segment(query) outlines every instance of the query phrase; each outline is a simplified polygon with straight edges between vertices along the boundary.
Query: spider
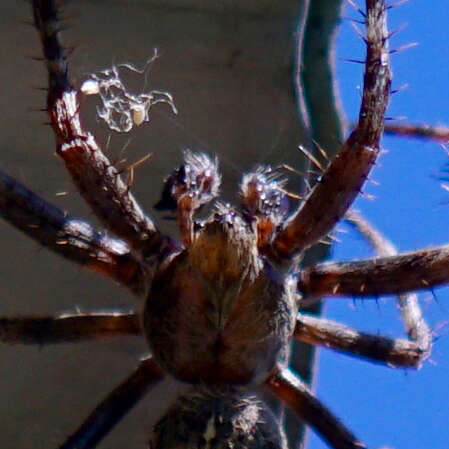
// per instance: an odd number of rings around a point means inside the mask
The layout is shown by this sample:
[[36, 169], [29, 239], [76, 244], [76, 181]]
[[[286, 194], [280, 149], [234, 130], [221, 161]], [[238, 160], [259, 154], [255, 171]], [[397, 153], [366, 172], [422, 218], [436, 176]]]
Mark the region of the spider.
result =
[[[268, 285], [276, 291], [278, 295], [268, 295], [269, 301], [274, 296], [284, 296], [286, 300], [284, 323], [280, 328], [280, 334], [276, 334], [278, 326], [278, 322], [268, 331], [275, 333], [276, 338], [283, 340], [291, 333], [293, 328], [291, 315], [296, 306], [289, 305], [290, 302], [301, 303], [295, 291], [288, 293], [287, 284], [290, 289], [292, 284], [299, 287], [300, 291], [315, 294], [320, 290], [316, 287], [310, 287], [306, 271], [300, 274], [296, 272], [296, 257], [302, 249], [310, 245], [310, 241], [300, 242], [296, 235], [292, 240], [289, 235], [292, 230], [296, 233], [297, 226], [291, 224], [299, 221], [302, 225], [305, 220], [287, 219], [282, 205], [284, 200], [282, 184], [268, 172], [258, 171], [246, 177], [246, 183], [242, 183], [243, 211], [240, 213], [228, 206], [222, 205], [208, 221], [197, 224], [191, 214], [198, 205], [186, 205], [185, 200], [189, 203], [192, 199], [202, 203], [203, 199], [208, 200], [216, 194], [217, 186], [213, 184], [219, 179], [214, 161], [203, 156], [188, 154], [185, 163], [172, 174], [166, 186], [168, 197], [175, 203], [185, 247], [194, 249], [187, 251], [170, 239], [157, 237], [155, 242], [149, 237], [158, 235], [158, 232], [149, 232], [152, 224], [145, 219], [145, 238], [132, 236], [129, 230], [122, 231], [130, 224], [122, 221], [123, 217], [117, 220], [111, 220], [110, 215], [114, 210], [114, 203], [108, 203], [103, 211], [96, 209], [100, 216], [106, 212], [109, 218], [104, 220], [113, 233], [127, 241], [132, 250], [126, 251], [124, 243], [105, 237], [100, 238], [104, 253], [100, 253], [91, 238], [91, 228], [79, 222], [69, 222], [73, 226], [68, 230], [78, 235], [68, 235], [63, 239], [60, 234], [56, 237], [46, 234], [44, 223], [50, 219], [51, 209], [46, 210], [39, 207], [32, 214], [42, 214], [37, 224], [31, 220], [37, 217], [30, 217], [25, 223], [23, 214], [27, 207], [36, 203], [40, 200], [27, 198], [32, 193], [27, 193], [18, 186], [17, 182], [5, 176], [3, 182], [6, 189], [4, 200], [8, 207], [3, 209], [3, 214], [30, 235], [37, 233], [38, 238], [56, 251], [85, 265], [87, 261], [95, 271], [101, 271], [133, 290], [143, 294], [150, 289], [154, 294], [148, 298], [154, 298], [158, 288], [169, 288], [163, 278], [171, 270], [177, 273], [179, 261], [194, 252], [195, 245], [205, 244], [210, 258], [205, 261], [213, 266], [204, 268], [204, 273], [210, 274], [213, 279], [221, 275], [222, 270], [226, 271], [221, 258], [228, 253], [231, 258], [247, 254], [255, 260], [254, 265], [263, 265], [252, 273], [243, 275], [239, 270], [246, 271], [248, 267], [237, 264], [237, 277], [259, 279], [259, 269], [264, 273], [263, 279], [271, 279], [271, 271], [276, 269], [278, 275], [268, 281]], [[321, 431], [323, 437], [336, 447], [359, 447], [355, 438], [330, 415], [325, 408], [315, 401], [303, 385], [299, 384], [300, 394], [283, 381], [291, 375], [281, 367], [277, 368], [271, 360], [271, 369], [263, 368], [260, 379], [253, 380], [257, 383], [263, 382], [267, 387], [279, 395], [285, 394], [284, 400], [290, 401], [293, 394], [308, 401], [309, 406], [314, 405], [319, 408], [318, 420], [313, 416], [303, 416], [311, 414], [313, 408], [307, 407], [299, 412], [301, 416]], [[197, 394], [201, 393], [208, 398], [211, 388], [214, 396], [223, 400], [232, 400], [232, 394], [237, 394], [231, 386], [235, 383], [239, 386], [248, 382], [246, 378], [234, 378], [235, 373], [228, 374], [223, 370], [215, 371], [213, 364], [206, 362], [207, 369], [198, 374], [194, 371], [201, 368], [197, 363], [186, 367], [194, 369], [193, 373], [176, 372], [175, 367], [170, 366], [171, 356], [166, 361], [167, 352], [165, 347], [161, 348], [157, 342], [157, 335], [149, 337], [155, 357], [168, 373], [194, 383], [200, 381], [207, 384], [209, 388], [204, 390], [196, 390]], [[55, 65], [50, 65], [50, 79], [57, 84], [49, 90], [49, 112], [54, 112], [52, 105], [71, 88], [68, 79], [58, 80], [64, 70], [64, 63], [60, 61]], [[132, 333], [139, 332], [135, 316], [121, 316], [116, 313], [109, 316], [94, 316], [93, 320], [105, 320], [109, 323], [115, 323], [119, 326], [124, 325], [120, 331]], [[153, 361], [143, 361], [132, 379], [138, 379], [140, 383], [151, 382], [151, 375], [156, 380], [161, 374], [160, 368]], [[31, 329], [17, 329], [18, 325], [27, 321], [13, 320], [7, 322], [11, 327], [4, 337], [11, 340], [30, 337]], [[366, 282], [360, 282], [360, 277], [355, 277], [356, 285], [347, 292], [359, 295], [379, 293], [379, 282], [370, 290]], [[326, 188], [325, 173], [319, 185], [305, 202], [299, 214], [307, 212], [306, 218], [311, 216], [306, 207], [312, 208], [319, 207], [318, 201], [312, 200], [314, 194], [320, 195], [320, 189]], [[310, 238], [314, 241], [325, 235], [341, 216], [343, 212], [339, 210], [338, 218], [330, 213], [331, 224], [324, 225], [325, 219], [317, 225], [316, 235]], [[55, 126], [55, 121], [60, 121], [61, 117], [60, 112], [52, 119], [61, 151], [71, 150], [70, 143], [65, 136], [61, 141], [61, 123]], [[81, 334], [83, 326], [90, 318], [84, 313], [73, 317], [59, 320], [66, 323], [72, 319], [77, 323], [76, 334]], [[374, 127], [375, 142], [382, 132], [383, 111], [380, 111], [375, 124], [371, 122], [371, 116], [367, 126]], [[154, 302], [147, 304], [144, 323], [152, 319], [162, 319], [165, 312], [151, 313], [151, 307], [158, 307]], [[218, 244], [222, 235], [227, 236], [219, 256], [213, 256], [216, 245], [209, 246], [208, 239], [214, 239], [219, 235]], [[271, 346], [267, 352], [274, 360], [285, 347], [284, 341], [275, 342], [276, 349]], [[199, 425], [201, 437], [213, 435], [218, 429], [211, 424], [211, 433], [206, 434], [207, 425], [210, 421], [207, 417], [206, 421]], [[93, 197], [88, 197], [87, 202], [94, 203], [94, 209], [103, 207], [99, 198], [103, 195], [100, 188]], [[79, 110], [76, 106], [66, 118], [64, 126], [73, 126]], [[95, 426], [87, 426], [97, 430], [84, 447], [88, 447], [102, 435], [103, 429], [98, 430]], [[298, 328], [296, 333], [307, 341], [320, 342], [319, 338], [313, 337]], [[86, 425], [65, 444], [68, 448], [76, 438], [85, 438]], [[382, 95], [389, 96], [388, 76], [375, 77], [384, 81]], [[153, 329], [156, 333], [165, 329], [165, 325], [154, 325], [150, 323], [145, 327], [150, 334]], [[327, 288], [323, 293], [334, 294], [342, 293], [335, 287], [342, 284], [337, 282]], [[45, 333], [52, 331], [45, 326], [36, 338], [37, 343], [45, 340]], [[25, 199], [25, 204], [20, 205], [20, 220], [14, 220], [14, 208]], [[77, 128], [77, 145], [83, 145], [84, 134]], [[235, 241], [237, 249], [241, 243], [252, 251], [241, 252], [232, 248]], [[67, 339], [76, 337], [66, 328], [62, 328], [63, 337]], [[52, 6], [40, 5], [36, 5], [40, 14], [44, 14]], [[213, 354], [221, 352], [220, 347], [227, 345], [220, 338]], [[346, 184], [346, 176], [343, 176], [345, 183], [341, 188], [347, 188], [351, 193], [355, 190], [354, 185]], [[329, 174], [338, 168], [337, 160], [327, 168]], [[189, 188], [189, 182], [193, 179], [199, 185], [196, 191]], [[208, 315], [204, 313], [193, 313], [193, 318], [201, 320]], [[382, 8], [381, 3], [368, 2], [368, 8]], [[221, 260], [219, 273], [213, 267], [217, 260]], [[271, 322], [269, 318], [256, 327], [257, 332], [263, 328], [264, 322]], [[374, 153], [375, 144], [369, 144], [369, 155]], [[310, 269], [310, 273], [319, 272], [321, 265]], [[372, 107], [385, 107], [386, 99]], [[192, 289], [181, 288], [181, 294], [188, 294]], [[238, 402], [251, 405], [254, 403], [244, 401], [238, 395]], [[424, 286], [415, 284], [402, 289], [418, 288]], [[261, 255], [263, 263], [253, 256], [255, 252]], [[431, 284], [446, 281], [441, 278], [432, 280]], [[101, 332], [101, 328], [95, 326], [90, 332]], [[126, 187], [119, 195], [130, 195]], [[386, 283], [389, 292], [398, 292], [392, 289], [390, 283]], [[332, 193], [321, 193], [326, 198], [332, 198]], [[389, 357], [388, 350], [377, 357]], [[125, 400], [133, 400], [133, 394], [127, 394]], [[413, 363], [417, 362], [418, 356], [414, 350]], [[144, 372], [148, 374], [143, 380], [138, 375]], [[90, 188], [85, 188], [85, 195], [91, 195]], [[329, 422], [319, 422], [324, 417], [328, 416]], [[272, 201], [264, 201], [263, 195], [267, 195]], [[355, 142], [352, 141], [350, 150], [354, 151]], [[120, 270], [115, 270], [116, 264], [122, 264]], [[229, 241], [229, 233], [237, 232]], [[342, 208], [341, 202], [334, 206], [338, 209]], [[186, 282], [190, 279], [182, 277], [180, 282]], [[416, 350], [414, 342], [407, 345]], [[274, 435], [274, 440], [282, 440], [280, 436]], [[153, 283], [150, 287], [149, 279], [154, 276]], [[299, 317], [303, 324], [307, 317]], [[357, 176], [354, 182], [359, 182], [361, 176]], [[201, 325], [197, 327], [201, 331], [206, 328]], [[166, 292], [157, 293], [165, 298]], [[32, 321], [32, 325], [38, 325], [39, 321]], [[367, 86], [365, 91], [369, 92], [372, 87]], [[259, 188], [252, 189], [251, 182]], [[259, 295], [249, 295], [251, 300]], [[268, 363], [264, 357], [261, 365]], [[422, 356], [426, 355], [426, 350], [422, 349]], [[237, 343], [241, 344], [244, 339], [238, 339]], [[231, 279], [236, 274], [230, 271]], [[256, 355], [257, 348], [250, 353]], [[311, 319], [315, 326], [319, 323]], [[182, 338], [183, 343], [190, 338]], [[356, 351], [364, 350], [357, 346]], [[155, 273], [145, 271], [154, 269]], [[281, 281], [276, 280], [277, 276], [281, 277]], [[189, 312], [184, 310], [183, 317]], [[188, 355], [195, 351], [186, 351]], [[122, 413], [122, 404], [118, 413]], [[158, 437], [154, 436], [154, 445]], [[268, 315], [273, 316], [271, 309]], [[186, 189], [191, 196], [185, 194]], [[81, 178], [85, 173], [78, 174]], [[113, 179], [119, 179], [114, 174]], [[79, 190], [84, 191], [82, 185]], [[92, 143], [87, 138], [86, 142]], [[15, 330], [19, 335], [14, 335]], [[56, 37], [52, 35], [48, 39]], [[84, 167], [88, 171], [90, 167]], [[168, 322], [173, 323], [172, 318]], [[189, 268], [191, 263], [188, 259]], [[228, 243], [231, 248], [227, 248]]]

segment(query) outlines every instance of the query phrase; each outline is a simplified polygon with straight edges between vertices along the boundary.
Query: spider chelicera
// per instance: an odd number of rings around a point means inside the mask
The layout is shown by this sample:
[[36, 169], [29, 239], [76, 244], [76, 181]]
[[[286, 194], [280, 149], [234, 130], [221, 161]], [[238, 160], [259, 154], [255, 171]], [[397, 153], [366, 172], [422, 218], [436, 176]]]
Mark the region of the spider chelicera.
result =
[[297, 268], [301, 253], [331, 230], [347, 211], [377, 157], [390, 86], [388, 46], [383, 2], [367, 1], [368, 52], [361, 114], [357, 127], [298, 210], [288, 215], [282, 180], [266, 167], [245, 175], [241, 185], [242, 204], [236, 208], [221, 203], [207, 220], [197, 220], [194, 213], [217, 196], [220, 178], [215, 161], [202, 154], [186, 153], [185, 162], [168, 177], [160, 207], [175, 209], [183, 243], [178, 243], [161, 233], [135, 202], [127, 185], [100, 150], [93, 137], [79, 123], [78, 93], [68, 79], [66, 54], [59, 41], [57, 10], [52, 2], [33, 2], [36, 25], [41, 35], [49, 76], [48, 108], [58, 150], [82, 196], [115, 239], [54, 208], [8, 176], [2, 174], [2, 215], [25, 233], [65, 257], [112, 278], [136, 294], [147, 298], [142, 320], [134, 313], [73, 314], [46, 319], [2, 319], [2, 339], [9, 342], [69, 340], [124, 334], [146, 334], [154, 358], [145, 359], [131, 376], [109, 396], [61, 447], [93, 447], [148, 389], [168, 374], [195, 386], [156, 425], [151, 444], [155, 447], [172, 447], [185, 441], [185, 447], [228, 447], [284, 447], [283, 435], [265, 408], [245, 393], [250, 386], [263, 385], [295, 411], [334, 448], [364, 447], [310, 392], [306, 386], [280, 363], [290, 336], [309, 343], [328, 346], [399, 366], [415, 366], [428, 355], [431, 337], [412, 296], [403, 297], [402, 306], [411, 341], [394, 340], [359, 334], [334, 323], [296, 313], [304, 298], [326, 295], [373, 295], [402, 292], [447, 282], [445, 248], [401, 256], [342, 264], [321, 264], [300, 272]]

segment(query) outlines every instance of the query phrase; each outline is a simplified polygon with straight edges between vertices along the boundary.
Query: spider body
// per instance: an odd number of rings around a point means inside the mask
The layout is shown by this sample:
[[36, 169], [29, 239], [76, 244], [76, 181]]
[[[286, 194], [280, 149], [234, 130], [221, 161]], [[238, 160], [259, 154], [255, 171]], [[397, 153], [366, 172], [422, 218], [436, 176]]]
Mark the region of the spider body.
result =
[[235, 448], [260, 449], [286, 449], [285, 437], [272, 412], [259, 400], [254, 396], [237, 389], [209, 389], [202, 387], [197, 387], [178, 398], [166, 414], [155, 426], [149, 448], [180, 449], [194, 449], [198, 448], [229, 449]]
[[295, 297], [295, 283], [292, 277], [280, 275], [266, 259], [260, 256], [257, 246], [257, 238], [250, 226], [231, 208], [223, 207], [197, 231], [190, 246], [172, 260], [163, 272], [155, 276], [145, 307], [144, 318], [145, 330], [152, 352], [164, 368], [174, 376], [185, 382], [225, 385], [259, 384], [266, 378], [292, 335], [297, 308]]
[[218, 196], [221, 179], [216, 163], [203, 154], [196, 154], [186, 151], [184, 164], [173, 172], [166, 180], [159, 208], [177, 211], [178, 223], [186, 247], [155, 274], [146, 302], [144, 313], [144, 329], [153, 354], [165, 369], [180, 380], [190, 383], [212, 385], [244, 385], [259, 384], [267, 377], [286, 347], [293, 332], [297, 309], [295, 280], [289, 270], [278, 271], [263, 252], [263, 248], [275, 234], [281, 218], [285, 213], [285, 195], [282, 191], [283, 180], [271, 172], [270, 168], [259, 168], [243, 177], [241, 188], [242, 211], [225, 204], [218, 204], [215, 212], [203, 222], [195, 221], [195, 212]]
[[[70, 82], [66, 51], [61, 42], [57, 2], [53, 0], [32, 0], [34, 22], [39, 33], [48, 72], [47, 110], [56, 141], [56, 149], [79, 192], [106, 229], [97, 229], [50, 204], [6, 174], [0, 172], [0, 212], [5, 220], [55, 253], [119, 283], [143, 302], [143, 315], [114, 310], [35, 317], [0, 317], [0, 338], [7, 343], [61, 343], [123, 335], [145, 335], [153, 355], [141, 361], [136, 369], [95, 408], [82, 424], [60, 447], [64, 449], [94, 449], [143, 395], [168, 375], [194, 385], [161, 419], [155, 427], [150, 445], [155, 449], [181, 448], [274, 449], [287, 447], [282, 429], [266, 407], [246, 391], [254, 386], [269, 391], [312, 428], [334, 449], [357, 449], [365, 447], [284, 363], [290, 338], [310, 344], [319, 345], [392, 366], [417, 367], [430, 353], [432, 339], [415, 296], [407, 292], [449, 282], [449, 248], [443, 247], [401, 254], [347, 210], [359, 193], [378, 155], [391, 82], [386, 14], [387, 7], [382, 0], [366, 0], [366, 12], [361, 12], [366, 29], [367, 55], [361, 108], [357, 126], [322, 172], [316, 184], [296, 209], [289, 213], [283, 180], [266, 166], [244, 176], [240, 188], [241, 208], [219, 204], [213, 214], [203, 222], [194, 218], [200, 209], [218, 196], [220, 180], [216, 162], [203, 155], [185, 152], [185, 163], [168, 177], [158, 207], [176, 212], [182, 243], [164, 234], [139, 205], [128, 184], [81, 121], [80, 91]], [[409, 339], [394, 339], [356, 331], [340, 324], [304, 313], [303, 299], [319, 295], [375, 296], [380, 292], [400, 295], [398, 302]], [[369, 237], [381, 258], [343, 263], [318, 264], [302, 269], [297, 264], [306, 250], [326, 236], [346, 214]], [[127, 112], [126, 128], [142, 121], [131, 106]], [[112, 100], [115, 107], [140, 98], [130, 95]], [[145, 98], [145, 120], [154, 95], [147, 94]], [[170, 103], [170, 95], [162, 95], [154, 101]], [[98, 89], [88, 88], [89, 94], [102, 93], [99, 83]], [[100, 117], [110, 119], [109, 110], [102, 110]]]

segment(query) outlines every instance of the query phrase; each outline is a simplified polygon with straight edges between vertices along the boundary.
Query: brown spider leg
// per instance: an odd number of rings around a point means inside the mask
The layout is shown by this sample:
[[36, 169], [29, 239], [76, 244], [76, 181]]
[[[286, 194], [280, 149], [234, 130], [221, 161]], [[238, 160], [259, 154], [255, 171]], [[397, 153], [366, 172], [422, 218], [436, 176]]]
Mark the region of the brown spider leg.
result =
[[[421, 360], [425, 359], [430, 353], [432, 342], [431, 332], [422, 315], [417, 295], [414, 293], [398, 294], [398, 302], [404, 327], [408, 335], [418, 347], [421, 356]], [[346, 220], [356, 228], [372, 246], [378, 255], [383, 256], [394, 256], [398, 253], [394, 245], [387, 239], [367, 221], [355, 211], [350, 211], [346, 216]]]
[[[398, 300], [402, 319], [406, 332], [411, 340], [387, 338], [356, 331], [348, 327], [332, 321], [302, 315], [298, 315], [294, 336], [302, 341], [312, 344], [320, 345], [350, 353], [393, 366], [414, 367], [419, 367], [428, 356], [431, 350], [432, 340], [430, 331], [422, 316], [416, 294], [408, 293], [398, 295]], [[393, 245], [356, 212], [352, 211], [346, 215], [346, 220], [352, 224], [371, 244], [378, 254], [386, 256], [396, 254], [396, 250]]]
[[321, 346], [344, 352], [349, 355], [365, 358], [369, 360], [386, 364], [393, 367], [409, 367], [418, 368], [430, 351], [430, 336], [422, 342], [403, 339], [392, 339], [358, 331], [337, 322], [321, 318], [300, 314], [299, 313], [293, 337], [301, 341], [313, 345]]
[[388, 32], [386, 22], [386, 6], [383, 1], [367, 0], [365, 17], [367, 50], [362, 101], [357, 128], [353, 131], [304, 202], [289, 220], [277, 236], [273, 244], [273, 257], [281, 261], [293, 257], [326, 235], [343, 216], [359, 193], [380, 151], [379, 143], [383, 130], [384, 114], [389, 100], [391, 75], [389, 65]]
[[125, 242], [109, 237], [102, 232], [94, 229], [89, 223], [70, 216], [58, 208], [32, 192], [13, 178], [0, 171], [0, 215], [12, 225], [47, 248], [69, 260], [109, 277], [130, 289], [139, 296], [146, 290], [145, 271], [143, 265], [136, 259]]
[[433, 126], [425, 124], [415, 124], [407, 123], [403, 124], [399, 123], [391, 123], [385, 125], [384, 133], [388, 134], [405, 137], [426, 139], [427, 140], [432, 140], [446, 144], [449, 140], [449, 128], [445, 126]]
[[80, 193], [101, 221], [113, 232], [134, 247], [145, 248], [146, 252], [158, 251], [164, 242], [153, 222], [142, 210], [129, 190], [129, 186], [121, 178], [117, 170], [103, 153], [97, 144], [93, 135], [83, 129], [80, 119], [80, 106], [78, 98], [78, 91], [74, 89], [68, 77], [68, 68], [66, 51], [60, 41], [58, 9], [54, 0], [33, 0], [33, 6], [35, 25], [39, 32], [41, 40], [49, 77], [49, 88], [47, 100], [47, 109], [56, 139], [57, 153], [64, 161], [65, 165]]
[[135, 313], [130, 313], [114, 311], [98, 312], [63, 313], [52, 316], [30, 317], [0, 317], [0, 341], [11, 344], [53, 344], [104, 339], [121, 335], [142, 335], [139, 316]]
[[60, 449], [87, 449], [94, 448], [144, 395], [148, 390], [153, 388], [164, 378], [164, 374], [151, 356], [141, 361], [136, 370], [117, 387], [100, 403], [83, 423], [60, 447]]
[[303, 271], [298, 279], [298, 289], [304, 296], [317, 297], [329, 295], [338, 296], [375, 297], [381, 295], [397, 294], [417, 290], [424, 290], [444, 284], [449, 282], [449, 244], [444, 246], [403, 253], [393, 256], [381, 257], [349, 262], [336, 262], [320, 263]]
[[332, 413], [327, 407], [318, 400], [304, 383], [289, 370], [285, 369], [276, 369], [265, 382], [266, 387], [278, 398], [297, 414], [297, 416], [310, 426], [334, 449], [358, 449], [367, 447], [355, 437]]

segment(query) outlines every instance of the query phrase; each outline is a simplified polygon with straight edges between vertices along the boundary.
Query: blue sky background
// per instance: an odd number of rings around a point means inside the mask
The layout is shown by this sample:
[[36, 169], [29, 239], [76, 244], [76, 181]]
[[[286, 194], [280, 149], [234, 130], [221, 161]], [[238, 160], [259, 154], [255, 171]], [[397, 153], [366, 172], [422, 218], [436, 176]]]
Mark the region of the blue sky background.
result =
[[[420, 294], [422, 308], [436, 339], [431, 357], [419, 371], [394, 370], [323, 350], [320, 353], [317, 393], [370, 448], [385, 447], [415, 449], [448, 449], [449, 443], [449, 290], [439, 289], [435, 291], [437, 302], [428, 291]], [[383, 145], [389, 152], [383, 155], [372, 176], [380, 185], [368, 185], [365, 190], [376, 197], [374, 201], [359, 199], [355, 206], [402, 251], [448, 243], [449, 193], [440, 188], [438, 178], [449, 158], [440, 144], [402, 138], [384, 138]], [[392, 49], [416, 41], [418, 46], [393, 56], [393, 89], [408, 84], [408, 88], [393, 96], [388, 112], [391, 117], [406, 117], [409, 122], [424, 122], [432, 125], [449, 124], [449, 92], [447, 85], [449, 78], [449, 36], [447, 0], [424, 1], [414, 0], [392, 10], [389, 17], [390, 30], [406, 24], [405, 29], [391, 40]], [[358, 301], [335, 299], [327, 300], [326, 313], [328, 317], [371, 332], [396, 336], [403, 335], [394, 299], [386, 298], [376, 303], [370, 300]], [[338, 60], [338, 77], [344, 109], [349, 120], [355, 120], [360, 102], [361, 66]], [[333, 257], [336, 261], [370, 256], [371, 252], [362, 239], [350, 231], [337, 235], [342, 242], [334, 247]], [[338, 58], [360, 58], [364, 50], [361, 42], [352, 29], [348, 21], [343, 21], [338, 47]], [[328, 447], [313, 434], [310, 449], [322, 449]], [[346, 15], [356, 18], [356, 13], [348, 6]], [[344, 226], [340, 225], [340, 230], [349, 231]]]

